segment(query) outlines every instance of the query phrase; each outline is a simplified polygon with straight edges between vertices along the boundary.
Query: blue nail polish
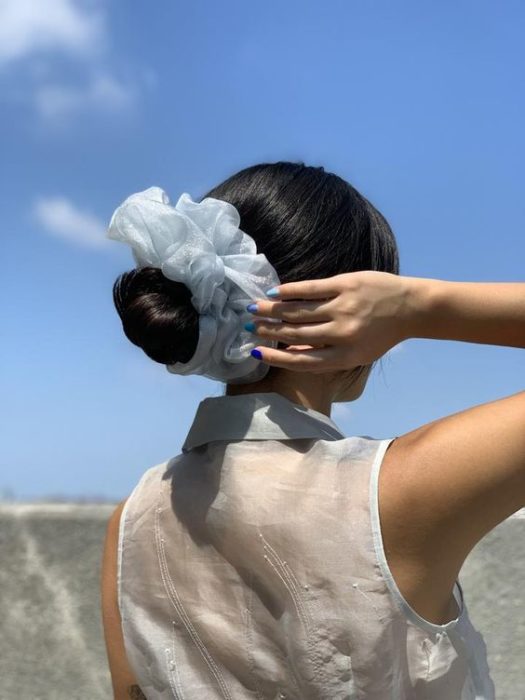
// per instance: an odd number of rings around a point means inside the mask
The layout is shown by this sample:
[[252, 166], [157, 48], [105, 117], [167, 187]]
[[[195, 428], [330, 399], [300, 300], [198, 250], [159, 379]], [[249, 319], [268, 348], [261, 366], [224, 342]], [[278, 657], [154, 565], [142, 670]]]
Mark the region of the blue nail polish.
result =
[[245, 330], [246, 330], [253, 333], [254, 332], [256, 327], [254, 322], [249, 322], [244, 325]]
[[279, 292], [276, 287], [273, 287], [266, 292], [266, 296], [275, 297], [279, 295]]
[[262, 354], [259, 350], [255, 349], [254, 348], [251, 352], [251, 355], [255, 358], [259, 360], [263, 359], [262, 358]]
[[248, 312], [253, 313], [257, 312], [257, 304], [253, 303], [251, 304], [249, 304], [246, 308]]

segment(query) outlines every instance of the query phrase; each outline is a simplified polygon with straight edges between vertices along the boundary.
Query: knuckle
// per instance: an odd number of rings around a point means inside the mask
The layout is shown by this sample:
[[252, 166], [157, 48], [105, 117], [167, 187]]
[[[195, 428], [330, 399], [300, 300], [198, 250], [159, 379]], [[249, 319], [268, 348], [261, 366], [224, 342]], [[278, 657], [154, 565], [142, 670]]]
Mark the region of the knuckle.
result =
[[281, 297], [284, 293], [288, 298], [292, 298], [296, 295], [299, 295], [301, 293], [305, 283], [298, 281], [294, 282], [290, 282], [280, 286], [281, 293]]
[[284, 302], [281, 306], [281, 309], [276, 309], [276, 313], [280, 313], [281, 318], [286, 318], [286, 320], [295, 320], [299, 313], [299, 303], [294, 301], [287, 301], [285, 306]]
[[291, 325], [286, 324], [282, 328], [282, 335], [293, 340], [296, 340], [299, 336], [300, 329]]
[[261, 316], [272, 317], [277, 317], [279, 313], [279, 307], [283, 305], [277, 301], [270, 301], [264, 300], [257, 302], [257, 309], [255, 315]]
[[254, 334], [259, 336], [267, 334], [267, 330], [265, 324], [263, 323], [259, 322], [255, 323], [255, 328], [253, 331]]
[[272, 303], [272, 305], [270, 309], [270, 313], [271, 317], [278, 319], [283, 319], [283, 314], [285, 310], [285, 303], [277, 301]]
[[355, 337], [359, 330], [359, 324], [355, 319], [351, 319], [346, 322], [341, 330], [341, 338]]
[[267, 335], [274, 336], [277, 330], [277, 324], [270, 322], [262, 322], [256, 324], [256, 328], [255, 333], [263, 333]]
[[285, 309], [286, 313], [286, 318], [294, 322], [303, 321], [308, 322], [312, 319], [315, 319], [318, 315], [320, 311], [324, 310], [325, 301], [313, 300], [315, 301], [299, 302], [290, 302], [290, 306]]

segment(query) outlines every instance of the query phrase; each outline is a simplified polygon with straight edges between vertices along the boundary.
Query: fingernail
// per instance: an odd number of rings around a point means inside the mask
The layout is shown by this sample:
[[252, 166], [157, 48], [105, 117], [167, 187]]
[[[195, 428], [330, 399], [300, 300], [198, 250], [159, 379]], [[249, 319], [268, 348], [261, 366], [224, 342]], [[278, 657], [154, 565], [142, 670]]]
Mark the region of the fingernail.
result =
[[256, 327], [254, 322], [249, 322], [244, 325], [245, 330], [249, 331], [250, 332], [255, 332], [255, 329]]
[[262, 358], [262, 354], [259, 350], [255, 349], [254, 348], [251, 352], [251, 355], [255, 358], [259, 360], [263, 359]]
[[275, 287], [273, 287], [267, 291], [266, 294], [268, 296], [275, 297], [279, 295], [279, 292], [277, 288]]
[[257, 304], [253, 303], [251, 304], [249, 304], [246, 308], [248, 312], [252, 313], [256, 313], [257, 311]]

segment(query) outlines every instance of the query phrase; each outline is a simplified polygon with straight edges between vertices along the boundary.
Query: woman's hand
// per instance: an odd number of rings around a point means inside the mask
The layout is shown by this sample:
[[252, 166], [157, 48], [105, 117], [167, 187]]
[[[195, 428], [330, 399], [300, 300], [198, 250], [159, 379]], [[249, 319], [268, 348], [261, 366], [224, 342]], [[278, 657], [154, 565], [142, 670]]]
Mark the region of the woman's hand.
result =
[[[261, 354], [261, 360], [269, 365], [297, 371], [320, 372], [348, 369], [372, 363], [397, 344], [409, 337], [409, 321], [414, 312], [410, 280], [415, 279], [378, 271], [358, 271], [322, 279], [285, 283], [278, 286], [278, 300], [254, 300], [257, 306], [254, 317], [256, 335], [291, 345], [285, 350], [262, 347], [256, 348]], [[274, 319], [276, 321], [257, 320], [257, 316]]]

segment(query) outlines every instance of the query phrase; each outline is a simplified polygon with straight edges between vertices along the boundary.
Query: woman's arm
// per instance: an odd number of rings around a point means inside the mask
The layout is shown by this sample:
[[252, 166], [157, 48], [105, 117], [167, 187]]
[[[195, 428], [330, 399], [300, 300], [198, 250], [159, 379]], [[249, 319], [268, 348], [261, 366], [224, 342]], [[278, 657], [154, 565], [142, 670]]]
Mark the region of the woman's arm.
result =
[[[381, 519], [391, 517], [385, 529], [396, 533], [396, 541], [403, 543], [403, 561], [411, 551], [413, 569], [433, 586], [438, 581], [449, 593], [465, 559], [474, 546], [493, 528], [525, 505], [525, 390], [440, 418], [396, 438], [387, 450], [381, 471], [380, 491], [385, 506]], [[431, 279], [403, 277], [377, 271], [362, 271], [319, 280], [287, 283], [279, 286], [279, 301], [257, 300], [256, 315], [281, 319], [282, 325], [257, 320], [256, 332], [265, 337], [295, 344], [297, 349], [282, 350], [261, 346], [263, 362], [295, 371], [323, 372], [346, 369], [372, 362], [402, 340], [419, 337], [525, 347], [525, 284], [452, 282]], [[516, 380], [523, 386], [523, 377]]]
[[[496, 526], [525, 506], [525, 390], [509, 396], [475, 406], [435, 420], [397, 438], [386, 453], [381, 473], [383, 500], [383, 526], [394, 541], [403, 545], [390, 547], [390, 557], [399, 557], [432, 586], [450, 592], [465, 560], [479, 541]], [[410, 291], [407, 296], [407, 337], [444, 339], [525, 348], [525, 283], [487, 283], [453, 282], [420, 278], [405, 278]], [[523, 376], [516, 379], [523, 386]]]
[[407, 308], [407, 337], [443, 339], [525, 348], [525, 283], [496, 283], [460, 282], [412, 277], [404, 277], [409, 289]]
[[278, 286], [278, 299], [256, 300], [256, 308], [248, 307], [255, 316], [252, 331], [259, 336], [289, 344], [284, 350], [261, 346], [259, 359], [271, 365], [295, 371], [323, 372], [347, 369], [372, 363], [401, 341], [411, 338], [435, 338], [518, 347], [525, 348], [525, 283], [498, 283], [458, 282], [396, 275], [377, 271], [359, 271], [323, 279], [286, 283]]

